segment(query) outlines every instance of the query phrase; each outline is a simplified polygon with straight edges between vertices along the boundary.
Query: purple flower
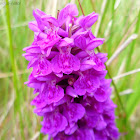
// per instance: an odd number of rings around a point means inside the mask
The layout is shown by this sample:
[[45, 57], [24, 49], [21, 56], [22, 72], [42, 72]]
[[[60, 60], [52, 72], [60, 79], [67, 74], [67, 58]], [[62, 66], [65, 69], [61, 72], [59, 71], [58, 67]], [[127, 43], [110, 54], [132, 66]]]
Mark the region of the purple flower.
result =
[[67, 105], [63, 112], [64, 113], [66, 117], [70, 124], [71, 123], [76, 122], [83, 117], [85, 113], [85, 109], [81, 104], [75, 103], [71, 103]]
[[64, 94], [64, 92], [63, 88], [60, 87], [60, 86], [52, 84], [44, 83], [42, 84], [41, 85], [40, 92], [38, 96], [34, 97], [36, 98], [30, 103], [33, 105], [34, 105], [39, 108], [43, 107], [48, 104], [48, 105], [52, 103], [58, 102], [59, 100], [63, 98]]
[[85, 70], [82, 74], [81, 72], [79, 78], [75, 81], [74, 86], [73, 84], [75, 90], [78, 95], [86, 95], [84, 94], [88, 93], [92, 94], [99, 88], [100, 82], [99, 78], [95, 75], [92, 74], [90, 70], [86, 71]]
[[69, 74], [73, 72], [74, 71], [78, 71], [80, 68], [80, 62], [78, 58], [70, 53], [70, 48], [69, 46], [65, 46], [64, 51], [63, 48], [60, 48], [60, 50], [59, 54], [54, 57], [51, 62], [52, 64], [52, 69], [54, 73], [58, 73], [63, 72], [65, 74]]
[[34, 113], [40, 116], [43, 116], [43, 120], [41, 123], [42, 127], [41, 132], [48, 135], [49, 139], [53, 138], [55, 140], [114, 140], [119, 138], [119, 133], [115, 123], [115, 116], [114, 112], [116, 105], [111, 101], [110, 97], [112, 90], [110, 86], [111, 80], [105, 78], [107, 72], [104, 64], [107, 60], [107, 54], [101, 53], [95, 53], [95, 48], [104, 43], [104, 39], [95, 37], [91, 31], [91, 26], [98, 20], [98, 14], [94, 13], [94, 12], [86, 16], [82, 16], [78, 17], [78, 11], [76, 5], [69, 4], [59, 12], [58, 19], [52, 17], [37, 9], [33, 11], [33, 15], [36, 20], [29, 23], [29, 27], [34, 33], [34, 40], [30, 47], [23, 48], [26, 53], [22, 55], [29, 61], [28, 68], [32, 68], [32, 72], [29, 77], [29, 79], [26, 83], [28, 86], [34, 89], [33, 93], [38, 95], [32, 100], [31, 105], [35, 105]]
[[46, 113], [44, 116], [43, 122], [41, 122], [42, 126], [43, 126], [41, 130], [41, 132], [45, 134], [49, 134], [53, 136], [55, 136], [57, 133], [62, 131], [65, 130], [65, 129], [67, 125], [67, 120], [63, 115], [58, 112], [53, 112], [51, 113]]

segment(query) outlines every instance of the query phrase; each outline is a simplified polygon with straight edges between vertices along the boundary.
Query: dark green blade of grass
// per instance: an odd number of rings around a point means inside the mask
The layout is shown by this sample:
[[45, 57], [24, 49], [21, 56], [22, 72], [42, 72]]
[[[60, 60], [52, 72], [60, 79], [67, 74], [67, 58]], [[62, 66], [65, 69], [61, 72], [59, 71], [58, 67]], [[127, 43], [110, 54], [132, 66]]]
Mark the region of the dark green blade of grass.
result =
[[[12, 36], [11, 24], [10, 17], [10, 11], [9, 7], [8, 0], [6, 0], [6, 17], [7, 21], [8, 35], [9, 44], [10, 54], [11, 65], [13, 74], [13, 82], [16, 95], [15, 106], [16, 111], [15, 113], [17, 113], [17, 111], [18, 111], [20, 118], [21, 134], [23, 139], [24, 139], [23, 125], [22, 116], [20, 109], [20, 96], [18, 95], [19, 93], [18, 84], [19, 86], [17, 76], [17, 72], [15, 58], [13, 45]], [[14, 120], [16, 117], [15, 115], [15, 117]]]

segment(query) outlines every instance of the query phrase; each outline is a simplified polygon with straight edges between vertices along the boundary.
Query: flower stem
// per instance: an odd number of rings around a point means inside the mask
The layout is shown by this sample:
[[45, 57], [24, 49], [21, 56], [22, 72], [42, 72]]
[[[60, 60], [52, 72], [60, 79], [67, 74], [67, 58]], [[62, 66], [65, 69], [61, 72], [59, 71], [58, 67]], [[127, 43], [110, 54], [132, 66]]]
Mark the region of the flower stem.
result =
[[83, 9], [81, 5], [80, 0], [78, 0], [79, 5], [83, 15], [85, 15]]

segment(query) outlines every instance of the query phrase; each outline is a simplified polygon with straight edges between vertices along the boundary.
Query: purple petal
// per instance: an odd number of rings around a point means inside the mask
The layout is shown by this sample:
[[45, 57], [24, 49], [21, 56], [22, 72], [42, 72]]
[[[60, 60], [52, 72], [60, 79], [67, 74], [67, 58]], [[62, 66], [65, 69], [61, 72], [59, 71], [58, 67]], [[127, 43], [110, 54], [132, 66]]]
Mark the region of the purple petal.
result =
[[84, 28], [89, 28], [96, 22], [98, 18], [98, 14], [97, 14], [94, 12], [86, 16], [81, 17], [80, 21], [79, 22], [80, 25]]
[[53, 136], [53, 137], [57, 135], [57, 133], [63, 131], [66, 127], [68, 123], [67, 122], [66, 118], [59, 113], [47, 113], [44, 117], [44, 119], [42, 123], [41, 123], [43, 127], [42, 126], [41, 132], [43, 132], [45, 134], [49, 134]]
[[75, 98], [75, 97], [79, 97], [78, 96], [75, 91], [71, 86], [68, 86], [66, 89], [66, 94], [67, 94]]
[[78, 125], [76, 124], [75, 123], [72, 127], [68, 125], [65, 130], [65, 134], [70, 135], [71, 135], [78, 129]]
[[33, 11], [33, 15], [35, 18], [37, 22], [39, 28], [42, 32], [44, 30], [45, 26], [43, 25], [41, 17], [37, 14], [36, 13], [34, 9]]
[[87, 49], [86, 48], [86, 38], [83, 36], [79, 36], [77, 37], [76, 37], [74, 41], [75, 45], [83, 50]]
[[36, 45], [32, 45], [32, 46], [27, 47], [22, 50], [25, 51], [27, 52], [25, 53], [41, 53], [40, 48], [40, 47]]
[[107, 90], [106, 92], [103, 88], [99, 87], [101, 88], [98, 88], [94, 94], [95, 99], [100, 102], [104, 102], [108, 97], [108, 95]]
[[92, 39], [87, 46], [87, 48], [88, 50], [92, 50], [97, 47], [103, 44], [104, 39], [96, 38], [97, 39]]
[[42, 18], [44, 25], [48, 26], [48, 23], [52, 23], [51, 26], [52, 24], [57, 27], [59, 26], [57, 19], [53, 18], [55, 17], [47, 16], [43, 16]]
[[43, 60], [39, 61], [38, 65], [36, 65], [33, 69], [33, 74], [35, 77], [40, 76], [44, 76], [50, 74], [52, 71], [52, 67], [50, 62], [46, 59], [41, 59]]
[[46, 94], [48, 94], [47, 99], [47, 103], [50, 104], [56, 102], [57, 102], [61, 99], [63, 98], [64, 94], [64, 89], [59, 86], [55, 86], [57, 87], [51, 87], [53, 88], [50, 87], [49, 91], [48, 89]]
[[28, 67], [28, 69], [37, 65], [38, 63], [38, 58], [36, 58], [32, 59], [29, 63], [27, 69]]
[[88, 19], [85, 25], [86, 28], [88, 28], [92, 26], [97, 20], [98, 18], [98, 14], [89, 14], [91, 15]]
[[71, 123], [72, 122], [76, 122], [83, 117], [85, 113], [85, 109], [81, 104], [75, 103], [70, 103], [68, 106], [68, 108], [66, 108], [65, 113], [64, 113], [66, 117], [69, 121]]
[[39, 32], [40, 30], [38, 27], [36, 22], [34, 21], [30, 22], [29, 21], [29, 25], [28, 23], [30, 29], [35, 32]]
[[61, 54], [56, 56], [52, 59], [51, 63], [52, 61], [52, 70], [56, 73], [60, 73], [61, 71], [66, 74], [70, 74], [72, 71], [76, 71], [79, 70], [80, 66], [80, 62], [79, 59], [71, 54]]
[[78, 15], [78, 11], [76, 5], [74, 4], [68, 4], [66, 7], [61, 10], [59, 14], [58, 19], [60, 26], [67, 20], [70, 15], [71, 18]]
[[45, 15], [47, 14], [42, 11], [38, 9], [36, 9], [37, 14], [42, 17], [43, 15], [44, 17]]

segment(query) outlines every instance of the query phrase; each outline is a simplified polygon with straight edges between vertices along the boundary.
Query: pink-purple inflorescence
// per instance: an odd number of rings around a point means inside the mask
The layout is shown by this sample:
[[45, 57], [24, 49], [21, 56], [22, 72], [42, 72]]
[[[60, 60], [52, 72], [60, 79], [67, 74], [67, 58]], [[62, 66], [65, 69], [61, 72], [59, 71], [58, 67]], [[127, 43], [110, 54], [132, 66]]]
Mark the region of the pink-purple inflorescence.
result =
[[110, 98], [111, 93], [111, 89], [110, 85], [111, 81], [110, 79], [105, 79], [106, 72], [104, 63], [107, 61], [107, 54], [101, 53], [95, 53], [94, 49], [103, 43], [104, 39], [95, 37], [92, 33], [91, 28], [98, 18], [98, 14], [94, 13], [94, 12], [86, 16], [82, 16], [78, 17], [78, 11], [76, 5], [69, 4], [59, 12], [57, 19], [37, 9], [33, 11], [33, 15], [36, 21], [30, 22], [29, 24], [29, 28], [34, 31], [34, 40], [31, 46], [24, 48], [25, 54], [22, 55], [29, 61], [28, 68], [34, 68], [29, 78], [29, 81], [25, 83], [30, 87], [34, 89], [34, 94], [38, 93], [31, 103], [31, 104], [36, 106], [34, 113], [43, 117], [41, 133], [48, 134], [50, 140], [52, 138], [55, 140], [111, 140], [118, 139], [119, 135], [118, 130], [115, 124], [115, 119], [114, 110], [116, 106], [113, 103]]

